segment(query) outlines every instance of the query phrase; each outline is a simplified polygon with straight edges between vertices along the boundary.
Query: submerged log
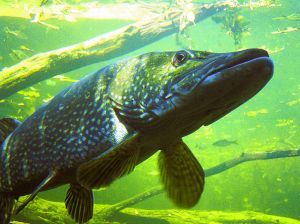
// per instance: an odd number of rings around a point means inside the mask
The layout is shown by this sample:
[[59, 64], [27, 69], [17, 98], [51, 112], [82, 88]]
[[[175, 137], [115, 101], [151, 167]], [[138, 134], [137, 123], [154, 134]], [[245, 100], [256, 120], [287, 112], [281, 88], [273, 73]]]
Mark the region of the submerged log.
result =
[[[181, 13], [174, 9], [170, 9], [167, 13], [156, 17], [152, 19], [131, 24], [112, 32], [101, 35], [87, 41], [63, 48], [44, 53], [41, 53], [24, 60], [17, 64], [0, 72], [0, 99], [5, 98], [22, 89], [30, 86], [38, 82], [49, 78], [53, 76], [71, 71], [90, 64], [111, 59], [120, 56], [144, 46], [161, 38], [177, 31], [178, 27], [177, 22]], [[199, 15], [197, 20], [199, 21], [215, 13], [220, 7], [211, 6], [201, 14], [202, 10], [199, 9], [198, 13]]]
[[[269, 224], [300, 224], [300, 221], [294, 219], [272, 215], [251, 211], [232, 212], [218, 211], [183, 210], [176, 209], [156, 210], [150, 210], [131, 208], [127, 208], [117, 213], [113, 216], [107, 217], [107, 213], [101, 211], [108, 210], [112, 206], [108, 205], [100, 205], [98, 204], [94, 206], [95, 214], [93, 218], [89, 223], [92, 224], [100, 224], [98, 223], [107, 224], [111, 223], [118, 224], [126, 223], [135, 224], [147, 223], [158, 224], [183, 224], [188, 223], [211, 224], [217, 224], [228, 223], [235, 224], [246, 223]], [[56, 223], [54, 224], [74, 223], [68, 215], [63, 202], [52, 202], [45, 200], [39, 198], [29, 205], [30, 206], [17, 216], [13, 222], [19, 224], [23, 223], [38, 224]]]
[[187, 10], [186, 8], [174, 7], [167, 8], [161, 12], [154, 11], [155, 16], [150, 17], [117, 30], [74, 45], [51, 51], [45, 53], [41, 53], [24, 60], [13, 66], [0, 71], [0, 99], [4, 99], [20, 90], [30, 86], [40, 81], [45, 80], [59, 74], [65, 73], [93, 63], [99, 62], [111, 59], [125, 54], [140, 48], [169, 35], [177, 32], [183, 29], [190, 24], [199, 22], [224, 9], [234, 7], [243, 7], [232, 0], [211, 4], [195, 5]]
[[[185, 210], [147, 210], [127, 208], [135, 204], [162, 193], [163, 191], [160, 187], [156, 187], [123, 201], [113, 205], [95, 205], [94, 214], [94, 218], [88, 223], [133, 223], [142, 223], [147, 221], [153, 223], [199, 223], [203, 224], [210, 223], [233, 223], [269, 223], [267, 224], [275, 223], [300, 224], [297, 220], [254, 212], [249, 211], [232, 213], [228, 212], [213, 211]], [[34, 224], [37, 223], [74, 223], [67, 214], [64, 203], [47, 201], [39, 198], [30, 203], [28, 207], [17, 216], [13, 218], [18, 221], [27, 222]], [[295, 150], [285, 150], [251, 153], [242, 153], [239, 157], [232, 159], [206, 170], [206, 176], [208, 177], [225, 171], [241, 163], [249, 161], [274, 159], [300, 156], [300, 149]]]

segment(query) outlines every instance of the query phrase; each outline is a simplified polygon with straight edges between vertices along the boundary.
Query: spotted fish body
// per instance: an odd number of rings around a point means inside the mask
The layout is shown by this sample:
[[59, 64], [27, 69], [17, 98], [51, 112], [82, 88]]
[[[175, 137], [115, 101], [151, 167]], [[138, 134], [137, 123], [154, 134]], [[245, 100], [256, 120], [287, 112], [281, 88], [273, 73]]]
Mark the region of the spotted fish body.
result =
[[41, 178], [45, 178], [48, 174], [50, 170], [58, 172], [62, 172], [72, 170], [77, 167], [81, 163], [98, 155], [117, 143], [128, 135], [129, 131], [119, 122], [115, 115], [111, 105], [108, 100], [107, 89], [112, 79], [114, 74], [110, 68], [107, 68], [85, 78], [79, 82], [69, 87], [59, 94], [48, 104], [43, 106], [30, 117], [9, 136], [2, 146], [1, 163], [6, 168], [1, 170], [1, 176], [6, 178], [1, 178], [1, 191], [9, 191], [22, 195], [31, 193], [35, 186], [31, 183], [37, 183]]
[[[66, 206], [70, 215], [79, 223], [84, 223], [92, 217], [93, 199], [91, 189], [106, 186], [118, 178], [131, 172], [137, 164], [148, 158], [158, 150], [162, 150], [159, 157], [159, 166], [161, 173], [161, 179], [170, 198], [180, 207], [190, 207], [197, 203], [203, 190], [204, 182], [204, 174], [201, 166], [180, 138], [193, 132], [203, 125], [208, 125], [226, 114], [253, 96], [265, 85], [272, 75], [272, 63], [265, 51], [253, 49], [240, 52], [220, 54], [196, 51], [162, 52], [149, 53], [121, 61], [106, 67], [68, 87], [47, 104], [38, 109], [35, 113], [12, 131], [0, 122], [0, 136], [4, 137], [0, 153], [0, 196], [4, 202], [0, 204], [0, 221], [8, 224], [14, 199], [21, 195], [32, 194], [28, 202], [40, 191], [49, 189], [64, 184], [70, 184], [66, 199]], [[261, 76], [251, 75], [258, 72]], [[17, 124], [11, 119], [10, 124]]]

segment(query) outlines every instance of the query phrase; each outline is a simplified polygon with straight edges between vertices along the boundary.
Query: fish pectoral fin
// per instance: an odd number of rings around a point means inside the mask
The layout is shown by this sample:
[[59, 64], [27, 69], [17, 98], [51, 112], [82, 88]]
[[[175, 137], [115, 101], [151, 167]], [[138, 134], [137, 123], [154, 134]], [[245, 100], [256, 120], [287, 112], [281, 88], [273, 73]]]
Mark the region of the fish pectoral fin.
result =
[[160, 171], [161, 180], [168, 195], [175, 204], [180, 207], [184, 208], [188, 208], [192, 207], [197, 203], [200, 198], [204, 188], [204, 179], [205, 175], [203, 169], [186, 144], [181, 140], [180, 140], [172, 144], [167, 146], [161, 149], [158, 160], [158, 164]]
[[137, 163], [139, 156], [139, 148], [136, 143], [137, 135], [135, 135], [130, 138], [117, 146], [113, 148], [93, 159], [87, 162], [82, 164], [78, 169], [77, 174], [77, 179], [80, 184], [85, 187], [91, 189], [96, 188], [105, 187], [109, 185], [116, 179], [120, 177], [128, 174], [133, 171]]
[[94, 204], [93, 193], [91, 189], [87, 189], [79, 185], [70, 185], [70, 188], [68, 189], [65, 201], [65, 205], [67, 209], [68, 213], [76, 222], [77, 223], [84, 223], [91, 219], [93, 215], [93, 206]]
[[16, 215], [24, 209], [28, 204], [30, 202], [34, 199], [44, 186], [55, 177], [56, 173], [57, 172], [51, 171], [46, 178], [44, 178], [42, 182], [38, 185], [29, 197], [27, 197], [25, 201], [20, 205], [15, 207], [13, 214]]

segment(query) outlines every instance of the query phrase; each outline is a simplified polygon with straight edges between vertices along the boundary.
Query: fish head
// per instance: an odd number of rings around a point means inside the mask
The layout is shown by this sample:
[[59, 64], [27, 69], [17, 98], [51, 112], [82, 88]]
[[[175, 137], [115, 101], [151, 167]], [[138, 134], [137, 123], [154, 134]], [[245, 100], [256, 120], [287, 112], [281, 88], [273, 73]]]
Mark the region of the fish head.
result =
[[208, 125], [219, 119], [234, 109], [248, 100], [261, 90], [271, 78], [273, 73], [273, 63], [267, 52], [261, 49], [249, 49], [241, 51], [228, 53], [216, 53], [200, 51], [184, 50], [173, 52], [158, 52], [145, 54], [127, 61], [121, 67], [114, 81], [119, 83], [112, 84], [112, 93], [111, 98], [115, 105], [116, 111], [123, 121], [136, 129], [147, 130], [147, 128], [156, 129], [162, 126], [167, 126], [172, 123], [172, 129], [176, 129], [179, 135], [183, 136], [194, 131], [203, 125]]

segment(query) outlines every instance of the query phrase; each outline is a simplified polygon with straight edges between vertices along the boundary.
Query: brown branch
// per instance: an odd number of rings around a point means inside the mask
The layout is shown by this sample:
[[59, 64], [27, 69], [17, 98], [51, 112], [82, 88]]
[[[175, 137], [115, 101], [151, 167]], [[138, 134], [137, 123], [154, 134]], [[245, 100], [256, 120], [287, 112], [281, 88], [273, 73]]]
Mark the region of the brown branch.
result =
[[[178, 10], [171, 9], [166, 13], [152, 19], [134, 23], [114, 31], [74, 45], [44, 53], [41, 53], [24, 60], [17, 64], [0, 72], [0, 99], [5, 98], [20, 90], [30, 86], [40, 81], [47, 79], [56, 75], [68, 72], [90, 64], [111, 59], [123, 55], [153, 42], [177, 31], [180, 13]], [[212, 6], [202, 12], [202, 10], [198, 10], [198, 21], [206, 18], [221, 8]]]
[[[259, 160], [265, 160], [292, 157], [300, 156], [300, 149], [296, 150], [286, 150], [270, 151], [260, 152], [246, 153], [242, 153], [239, 157], [232, 159], [220, 164], [206, 170], [205, 169], [205, 173], [206, 177], [208, 177], [221, 173], [242, 163], [250, 161]], [[161, 187], [155, 187], [131, 198], [121, 202], [111, 207], [107, 213], [113, 214], [125, 208], [155, 196], [164, 192]]]
[[108, 207], [105, 207], [97, 213], [94, 214], [99, 215], [104, 215], [106, 220], [110, 219], [112, 217], [117, 213], [126, 208], [131, 207], [131, 206], [154, 196], [162, 193], [164, 191], [160, 188], [162, 187], [155, 187], [151, 189], [136, 195], [126, 200], [124, 200], [118, 203]]
[[161, 187], [155, 187], [151, 189], [134, 196], [131, 198], [123, 201], [112, 206], [115, 211], [120, 211], [125, 208], [138, 203], [156, 195], [160, 194], [162, 191]]
[[[170, 7], [159, 13], [155, 12], [155, 16], [149, 18], [136, 23], [131, 24], [117, 30], [74, 45], [51, 51], [45, 53], [41, 53], [24, 60], [19, 63], [0, 72], [0, 99], [4, 99], [20, 90], [28, 87], [40, 81], [45, 80], [59, 74], [65, 73], [90, 64], [107, 60], [126, 54], [149, 44], [176, 32], [187, 24], [182, 25], [182, 15], [184, 15], [186, 9], [178, 7]], [[223, 11], [223, 9], [233, 7], [242, 7], [239, 5], [233, 4], [235, 1], [228, 0], [228, 1], [211, 4], [195, 5], [192, 10], [195, 16], [195, 23], [203, 20], [218, 12]], [[191, 23], [188, 20], [184, 23]]]

